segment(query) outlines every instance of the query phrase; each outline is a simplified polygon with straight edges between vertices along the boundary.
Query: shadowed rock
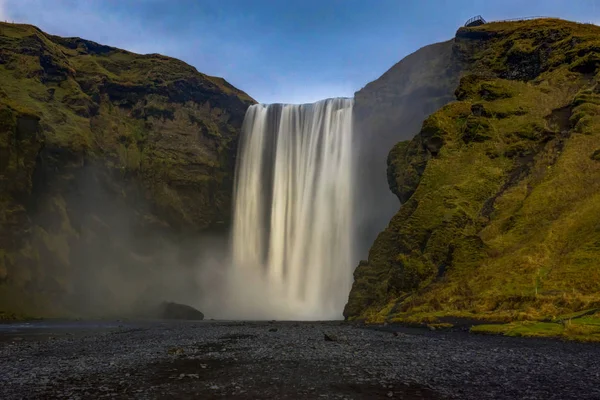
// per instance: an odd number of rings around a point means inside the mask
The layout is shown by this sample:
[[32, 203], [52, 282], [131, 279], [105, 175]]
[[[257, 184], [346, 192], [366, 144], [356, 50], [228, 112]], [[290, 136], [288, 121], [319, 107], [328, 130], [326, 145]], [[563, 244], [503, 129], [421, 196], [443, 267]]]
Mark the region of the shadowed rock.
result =
[[170, 302], [164, 302], [160, 304], [158, 312], [158, 316], [163, 319], [195, 320], [204, 320], [204, 314], [198, 310], [192, 307], [187, 305]]

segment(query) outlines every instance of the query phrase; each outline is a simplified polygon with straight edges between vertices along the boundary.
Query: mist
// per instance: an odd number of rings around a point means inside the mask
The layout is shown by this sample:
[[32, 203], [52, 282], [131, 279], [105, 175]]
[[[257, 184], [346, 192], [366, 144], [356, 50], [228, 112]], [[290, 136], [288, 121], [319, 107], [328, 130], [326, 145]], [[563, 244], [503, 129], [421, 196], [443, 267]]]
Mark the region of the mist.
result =
[[215, 228], [202, 232], [186, 232], [176, 229], [169, 222], [158, 217], [162, 213], [147, 198], [136, 177], [92, 163], [52, 177], [36, 175], [34, 203], [30, 205], [32, 221], [37, 227], [33, 245], [38, 248], [47, 272], [39, 275], [40, 286], [47, 288], [45, 293], [55, 301], [57, 307], [71, 315], [91, 318], [110, 317], [155, 317], [157, 307], [163, 300], [186, 304], [203, 311], [203, 304], [221, 290], [222, 270], [227, 258], [229, 232], [223, 228]]

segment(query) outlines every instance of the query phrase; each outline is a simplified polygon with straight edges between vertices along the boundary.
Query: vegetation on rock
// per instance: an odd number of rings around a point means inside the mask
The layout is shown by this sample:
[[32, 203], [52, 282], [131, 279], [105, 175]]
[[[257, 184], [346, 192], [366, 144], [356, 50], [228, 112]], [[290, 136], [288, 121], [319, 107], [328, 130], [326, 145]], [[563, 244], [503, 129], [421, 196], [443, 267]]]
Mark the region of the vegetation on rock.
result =
[[37, 315], [63, 312], [56, 300], [64, 295], [86, 289], [76, 287], [73, 279], [85, 265], [98, 262], [94, 269], [97, 276], [87, 276], [88, 282], [98, 278], [102, 263], [128, 265], [130, 275], [151, 273], [152, 265], [145, 256], [160, 253], [160, 247], [148, 240], [149, 232], [197, 232], [227, 223], [230, 217], [233, 177], [237, 140], [246, 109], [255, 101], [222, 79], [204, 75], [181, 61], [156, 54], [140, 55], [77, 38], [62, 38], [46, 34], [33, 26], [0, 23], [0, 310], [32, 313]]
[[492, 23], [458, 30], [452, 51], [464, 64], [466, 69], [455, 92], [457, 100], [434, 113], [424, 122], [420, 133], [410, 141], [397, 144], [388, 157], [388, 178], [391, 188], [403, 204], [386, 229], [380, 233], [370, 251], [368, 261], [362, 262], [355, 271], [355, 281], [344, 314], [348, 319], [364, 319], [371, 322], [396, 321], [435, 321], [445, 316], [467, 317], [493, 321], [539, 321], [600, 306], [600, 164], [596, 153], [600, 150], [600, 27], [554, 19]]

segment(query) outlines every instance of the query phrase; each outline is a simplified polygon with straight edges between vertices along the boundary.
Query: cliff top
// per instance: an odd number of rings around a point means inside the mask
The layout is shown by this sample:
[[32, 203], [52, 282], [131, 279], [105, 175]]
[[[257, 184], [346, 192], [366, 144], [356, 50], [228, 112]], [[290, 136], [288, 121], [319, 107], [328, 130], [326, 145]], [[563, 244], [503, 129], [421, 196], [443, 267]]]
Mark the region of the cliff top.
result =
[[124, 84], [133, 85], [151, 82], [157, 86], [195, 78], [205, 80], [203, 89], [219, 91], [229, 95], [234, 95], [247, 102], [256, 103], [248, 94], [234, 87], [223, 78], [210, 76], [200, 72], [194, 67], [178, 59], [158, 54], [139, 54], [75, 37], [66, 38], [47, 34], [35, 26], [24, 24], [0, 23], [0, 46], [4, 52], [15, 52], [24, 55], [38, 55], [41, 49], [54, 56], [56, 63], [55, 67], [63, 70], [67, 74], [93, 74], [99, 77], [104, 77]]

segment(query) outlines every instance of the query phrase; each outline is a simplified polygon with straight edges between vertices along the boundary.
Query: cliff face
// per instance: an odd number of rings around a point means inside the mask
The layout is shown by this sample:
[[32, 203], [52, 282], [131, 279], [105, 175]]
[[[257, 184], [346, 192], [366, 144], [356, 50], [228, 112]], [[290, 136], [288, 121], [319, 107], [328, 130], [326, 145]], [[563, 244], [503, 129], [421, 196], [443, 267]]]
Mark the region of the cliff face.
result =
[[94, 281], [97, 287], [107, 278], [104, 291], [96, 293], [99, 300], [128, 290], [114, 283], [139, 279], [141, 288], [150, 282], [143, 282], [176, 262], [164, 259], [169, 240], [180, 240], [179, 234], [192, 234], [227, 225], [230, 217], [233, 177], [237, 140], [246, 109], [254, 100], [222, 79], [204, 75], [179, 60], [157, 55], [138, 55], [77, 38], [64, 38], [48, 35], [31, 26], [0, 23], [0, 310], [47, 314], [61, 309], [61, 300], [79, 293], [83, 298]]
[[362, 318], [372, 321], [397, 320], [433, 320], [443, 315], [466, 316], [493, 319], [539, 319], [600, 305], [600, 164], [598, 155], [600, 151], [600, 27], [550, 19], [492, 24], [458, 29], [453, 50], [454, 56], [465, 64], [466, 71], [456, 90], [456, 99], [427, 118], [415, 139], [396, 144], [388, 156], [388, 179], [392, 190], [404, 204], [373, 244], [367, 261], [361, 262], [355, 272], [355, 280], [344, 314], [349, 319]]
[[386, 178], [386, 160], [388, 152], [398, 141], [411, 139], [417, 134], [424, 119], [442, 106], [455, 99], [453, 93], [459, 81], [462, 71], [462, 63], [453, 51], [454, 39], [424, 47], [401, 60], [378, 79], [368, 84], [355, 94], [354, 117], [354, 128], [356, 132], [356, 148], [359, 154], [357, 177], [357, 191], [355, 199], [358, 204], [357, 227], [359, 248], [357, 256], [366, 257], [368, 249], [379, 232], [384, 229], [391, 217], [398, 211], [399, 205], [398, 200], [389, 190]]

